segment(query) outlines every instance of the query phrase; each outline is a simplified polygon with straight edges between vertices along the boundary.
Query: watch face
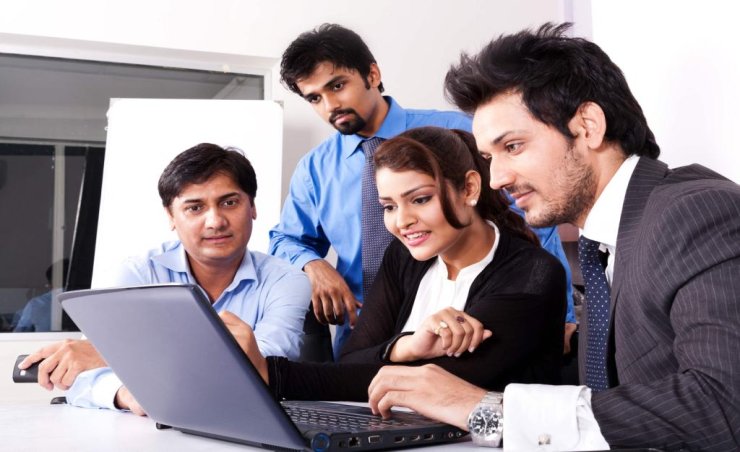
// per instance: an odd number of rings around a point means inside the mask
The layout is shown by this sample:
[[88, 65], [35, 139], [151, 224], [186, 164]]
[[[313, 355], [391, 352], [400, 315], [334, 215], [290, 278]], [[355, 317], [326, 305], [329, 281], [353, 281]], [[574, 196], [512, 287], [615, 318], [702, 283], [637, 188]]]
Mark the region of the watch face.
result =
[[503, 426], [502, 414], [499, 410], [495, 410], [490, 407], [481, 407], [476, 409], [470, 420], [469, 427], [471, 434], [481, 437], [488, 438], [495, 434], [500, 434]]

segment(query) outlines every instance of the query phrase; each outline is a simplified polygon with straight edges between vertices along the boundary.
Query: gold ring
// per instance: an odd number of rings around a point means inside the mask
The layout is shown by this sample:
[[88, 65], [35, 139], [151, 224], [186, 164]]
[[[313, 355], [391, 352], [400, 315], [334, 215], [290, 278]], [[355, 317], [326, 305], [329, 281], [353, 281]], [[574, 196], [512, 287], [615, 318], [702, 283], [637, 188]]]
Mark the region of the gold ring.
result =
[[439, 322], [439, 327], [440, 329], [444, 329], [449, 328], [449, 325], [443, 320]]

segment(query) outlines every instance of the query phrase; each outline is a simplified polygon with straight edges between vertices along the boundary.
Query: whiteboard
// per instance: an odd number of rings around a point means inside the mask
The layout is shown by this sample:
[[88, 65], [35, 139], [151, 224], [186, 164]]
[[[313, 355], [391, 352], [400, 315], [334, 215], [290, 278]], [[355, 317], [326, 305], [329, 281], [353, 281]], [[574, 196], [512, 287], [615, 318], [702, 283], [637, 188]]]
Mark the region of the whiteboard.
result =
[[279, 221], [281, 198], [282, 154], [282, 107], [273, 101], [229, 100], [111, 99], [108, 116], [107, 139], [92, 283], [92, 287], [104, 287], [109, 276], [125, 258], [142, 254], [166, 241], [177, 239], [176, 233], [171, 230], [157, 190], [157, 182], [162, 171], [177, 154], [199, 143], [207, 142], [226, 147], [232, 146], [242, 150], [255, 168], [258, 186], [256, 199], [257, 215], [248, 249], [266, 253], [269, 243], [268, 230]]

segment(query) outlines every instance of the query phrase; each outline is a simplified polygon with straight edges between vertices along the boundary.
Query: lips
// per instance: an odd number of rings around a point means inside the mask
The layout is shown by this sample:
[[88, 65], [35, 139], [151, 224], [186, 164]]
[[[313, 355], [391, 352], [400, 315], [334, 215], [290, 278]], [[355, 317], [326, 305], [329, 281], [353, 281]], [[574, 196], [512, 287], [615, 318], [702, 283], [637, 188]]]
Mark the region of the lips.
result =
[[515, 200], [517, 206], [521, 208], [523, 208], [523, 204], [527, 203], [526, 202], [531, 196], [534, 192], [533, 190], [529, 190], [531, 191], [521, 192], [509, 193], [511, 197]]
[[351, 109], [336, 111], [329, 117], [329, 122], [334, 125], [338, 123], [342, 123], [350, 120], [351, 115], [356, 115], [355, 111]]
[[417, 231], [409, 233], [402, 234], [406, 240], [406, 244], [410, 246], [417, 246], [421, 244], [428, 239], [430, 234], [426, 231]]
[[217, 244], [225, 242], [231, 239], [233, 235], [229, 234], [226, 234], [228, 235], [221, 235], [209, 237], [204, 237], [203, 240], [208, 243]]

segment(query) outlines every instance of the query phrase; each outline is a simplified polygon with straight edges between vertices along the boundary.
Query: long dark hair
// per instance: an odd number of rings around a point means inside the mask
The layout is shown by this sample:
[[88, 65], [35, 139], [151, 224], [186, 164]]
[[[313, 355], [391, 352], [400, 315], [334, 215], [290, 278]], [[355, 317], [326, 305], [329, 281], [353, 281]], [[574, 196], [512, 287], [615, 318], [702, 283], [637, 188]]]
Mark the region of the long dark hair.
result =
[[539, 240], [520, 216], [509, 209], [506, 197], [498, 190], [494, 190], [489, 186], [490, 178], [489, 167], [485, 159], [478, 153], [474, 138], [470, 133], [460, 130], [454, 130], [435, 127], [422, 127], [411, 129], [382, 143], [378, 148], [374, 156], [375, 169], [387, 168], [393, 171], [416, 171], [429, 175], [435, 179], [444, 216], [450, 225], [458, 229], [466, 226], [457, 217], [447, 195], [446, 185], [461, 192], [465, 187], [465, 174], [472, 169], [481, 175], [481, 191], [476, 210], [483, 219], [492, 221], [500, 228], [504, 229], [516, 236], [539, 245]]

